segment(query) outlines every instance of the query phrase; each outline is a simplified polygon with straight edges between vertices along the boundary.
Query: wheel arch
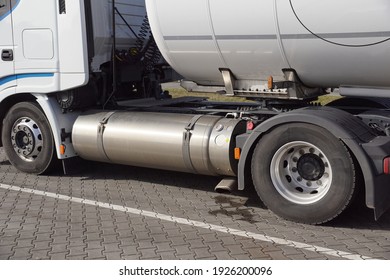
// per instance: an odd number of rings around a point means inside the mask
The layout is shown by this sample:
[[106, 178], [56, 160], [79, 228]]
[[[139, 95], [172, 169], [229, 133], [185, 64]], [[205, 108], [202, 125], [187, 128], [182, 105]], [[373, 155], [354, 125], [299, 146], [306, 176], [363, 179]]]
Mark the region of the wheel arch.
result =
[[[74, 112], [69, 112], [64, 114], [59, 106], [55, 97], [42, 94], [35, 94], [36, 101], [41, 108], [48, 121], [49, 125], [51, 128], [54, 140], [56, 153], [58, 159], [65, 159], [70, 158], [76, 156], [70, 137], [74, 122], [80, 113]], [[65, 150], [61, 153], [60, 149], [60, 145], [65, 145]]]
[[247, 186], [254, 184], [251, 180], [251, 162], [254, 148], [261, 140], [263, 136], [275, 128], [282, 125], [287, 125], [290, 123], [305, 123], [315, 125], [323, 128], [342, 141], [356, 159], [363, 176], [365, 185], [365, 194], [367, 207], [375, 208], [374, 197], [374, 187], [376, 170], [362, 146], [362, 144], [367, 143], [377, 136], [372, 133], [368, 127], [360, 120], [352, 115], [341, 110], [329, 107], [307, 107], [278, 115], [260, 124], [250, 135], [247, 139], [243, 147], [238, 167], [238, 186], [241, 191]]

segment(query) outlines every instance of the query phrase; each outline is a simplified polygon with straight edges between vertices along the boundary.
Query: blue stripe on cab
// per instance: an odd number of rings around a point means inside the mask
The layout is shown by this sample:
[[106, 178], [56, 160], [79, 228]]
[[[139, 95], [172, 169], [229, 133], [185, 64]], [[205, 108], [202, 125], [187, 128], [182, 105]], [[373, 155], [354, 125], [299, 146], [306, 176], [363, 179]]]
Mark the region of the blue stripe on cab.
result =
[[9, 82], [14, 81], [19, 79], [32, 78], [51, 77], [55, 76], [54, 75], [54, 73], [29, 73], [27, 74], [19, 74], [8, 76], [1, 78], [0, 79], [0, 86], [1, 86]]

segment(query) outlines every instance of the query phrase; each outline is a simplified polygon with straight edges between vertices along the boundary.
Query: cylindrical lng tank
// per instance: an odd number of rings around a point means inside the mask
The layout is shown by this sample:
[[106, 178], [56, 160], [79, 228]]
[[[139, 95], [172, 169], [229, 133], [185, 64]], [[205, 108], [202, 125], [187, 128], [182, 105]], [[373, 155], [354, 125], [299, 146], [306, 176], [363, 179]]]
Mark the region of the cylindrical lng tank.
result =
[[283, 80], [282, 68], [294, 69], [302, 81], [307, 85], [316, 87], [363, 86], [390, 87], [390, 1], [382, 0], [330, 0], [322, 1], [300, 0], [165, 0], [146, 0], [147, 11], [153, 34], [163, 55], [173, 68], [187, 79], [206, 85], [224, 85], [219, 68], [230, 69], [237, 80], [266, 80], [271, 74], [277, 80]]
[[133, 112], [91, 112], [77, 118], [72, 133], [73, 146], [80, 157], [90, 160], [169, 170], [211, 175], [223, 175], [234, 176], [237, 168], [237, 162], [234, 158], [235, 136], [245, 131], [245, 122], [239, 120], [220, 117], [216, 116], [157, 113]]

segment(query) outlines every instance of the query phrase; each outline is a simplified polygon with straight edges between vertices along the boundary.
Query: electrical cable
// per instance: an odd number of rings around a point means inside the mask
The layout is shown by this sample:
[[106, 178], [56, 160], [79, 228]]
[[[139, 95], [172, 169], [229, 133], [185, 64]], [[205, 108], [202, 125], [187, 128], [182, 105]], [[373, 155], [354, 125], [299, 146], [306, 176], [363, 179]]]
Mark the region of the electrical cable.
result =
[[125, 24], [130, 30], [137, 39], [139, 39], [139, 38], [135, 31], [134, 30], [126, 20], [117, 8], [116, 6], [115, 8], [114, 8], [117, 14], [118, 14]]
[[338, 46], [347, 47], [367, 47], [381, 44], [382, 43], [386, 43], [384, 42], [390, 41], [390, 37], [386, 39], [377, 42], [366, 44], [345, 44], [339, 43], [326, 39], [310, 30], [301, 20], [297, 14], [295, 10], [293, 5], [292, 0], [289, 0], [290, 5], [293, 12], [295, 16], [301, 25], [310, 33], [314, 36], [328, 43], [333, 44]]

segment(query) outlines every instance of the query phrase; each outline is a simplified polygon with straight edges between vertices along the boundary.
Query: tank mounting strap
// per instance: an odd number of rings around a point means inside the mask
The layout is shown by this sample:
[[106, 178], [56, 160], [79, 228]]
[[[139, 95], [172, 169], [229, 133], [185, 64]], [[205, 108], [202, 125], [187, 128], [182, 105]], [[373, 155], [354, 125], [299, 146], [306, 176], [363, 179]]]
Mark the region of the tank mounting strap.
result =
[[113, 112], [109, 112], [100, 120], [99, 125], [97, 131], [97, 142], [98, 150], [100, 154], [106, 161], [110, 161], [109, 157], [108, 157], [104, 148], [103, 139], [104, 132], [105, 128], [105, 126], [110, 118], [110, 117], [116, 113], [115, 111], [111, 111]]
[[195, 115], [190, 121], [186, 127], [185, 126], [185, 130], [183, 134], [183, 139], [182, 150], [184, 162], [186, 166], [186, 168], [192, 172], [193, 172], [197, 173], [195, 168], [191, 160], [190, 149], [191, 131], [193, 130], [196, 123], [203, 115]]

